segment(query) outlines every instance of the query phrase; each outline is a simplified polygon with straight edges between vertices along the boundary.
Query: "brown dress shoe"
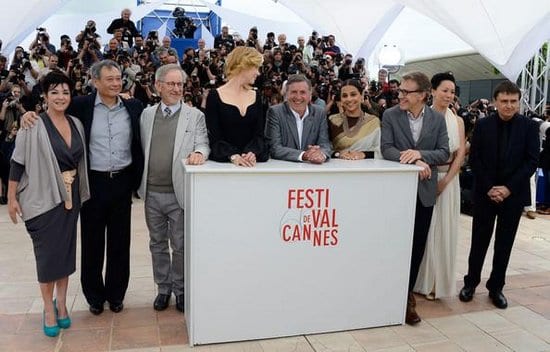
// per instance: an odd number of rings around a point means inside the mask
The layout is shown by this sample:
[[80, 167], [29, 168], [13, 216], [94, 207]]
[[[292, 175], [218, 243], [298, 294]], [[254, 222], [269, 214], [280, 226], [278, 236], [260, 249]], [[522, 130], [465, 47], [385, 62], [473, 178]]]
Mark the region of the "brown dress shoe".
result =
[[414, 325], [420, 322], [421, 320], [415, 309], [416, 303], [413, 293], [409, 293], [406, 312], [405, 322], [410, 325]]

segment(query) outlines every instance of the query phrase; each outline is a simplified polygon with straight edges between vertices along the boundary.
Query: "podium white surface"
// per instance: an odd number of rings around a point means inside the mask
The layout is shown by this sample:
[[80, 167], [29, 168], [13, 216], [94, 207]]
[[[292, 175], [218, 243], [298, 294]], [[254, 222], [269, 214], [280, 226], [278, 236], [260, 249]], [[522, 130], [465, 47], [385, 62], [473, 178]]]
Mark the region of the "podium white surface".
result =
[[193, 345], [337, 331], [400, 324], [404, 322], [416, 197], [418, 167], [381, 160], [346, 161], [336, 160], [320, 165], [271, 160], [251, 168], [238, 167], [231, 164], [209, 162], [200, 166], [185, 165], [185, 303], [189, 343]]

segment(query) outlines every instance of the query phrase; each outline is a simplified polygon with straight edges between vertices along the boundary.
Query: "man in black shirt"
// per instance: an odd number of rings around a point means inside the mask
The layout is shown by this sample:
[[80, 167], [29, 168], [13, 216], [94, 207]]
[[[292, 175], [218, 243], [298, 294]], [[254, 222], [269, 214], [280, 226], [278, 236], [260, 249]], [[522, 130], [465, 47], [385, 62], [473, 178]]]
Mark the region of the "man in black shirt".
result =
[[114, 34], [115, 30], [120, 29], [122, 30], [122, 42], [126, 42], [128, 44], [127, 47], [132, 47], [133, 43], [133, 38], [137, 36], [139, 33], [133, 21], [130, 20], [131, 12], [128, 8], [121, 11], [121, 18], [116, 19], [112, 21], [112, 22], [107, 29], [107, 33]]
[[507, 301], [502, 292], [505, 281], [505, 275], [523, 207], [530, 204], [530, 177], [536, 170], [539, 152], [538, 126], [535, 122], [519, 114], [521, 91], [515, 84], [509, 81], [504, 81], [496, 87], [493, 96], [497, 112], [487, 117], [478, 120], [473, 135], [469, 160], [474, 178], [474, 204], [471, 245], [468, 263], [468, 273], [464, 278], [464, 285], [459, 295], [460, 301], [467, 302], [472, 300], [476, 287], [479, 283], [483, 264], [493, 232], [496, 219], [496, 224], [492, 272], [486, 286], [489, 291], [489, 296], [496, 307], [504, 310], [507, 306]]

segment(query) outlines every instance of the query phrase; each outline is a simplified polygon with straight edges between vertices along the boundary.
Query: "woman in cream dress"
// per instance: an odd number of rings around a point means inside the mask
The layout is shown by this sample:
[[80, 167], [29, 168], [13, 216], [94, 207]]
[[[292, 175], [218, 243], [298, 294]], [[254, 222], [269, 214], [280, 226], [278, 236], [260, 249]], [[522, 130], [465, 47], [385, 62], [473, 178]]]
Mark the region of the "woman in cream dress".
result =
[[444, 115], [448, 132], [450, 156], [447, 164], [438, 166], [438, 197], [434, 208], [425, 251], [415, 286], [414, 291], [425, 295], [428, 300], [454, 295], [456, 290], [456, 284], [455, 263], [460, 211], [460, 191], [458, 174], [462, 165], [465, 154], [465, 141], [464, 124], [461, 118], [455, 115], [449, 107], [453, 102], [455, 94], [455, 80], [453, 75], [449, 73], [438, 73], [431, 78], [432, 88], [433, 104], [432, 108]]

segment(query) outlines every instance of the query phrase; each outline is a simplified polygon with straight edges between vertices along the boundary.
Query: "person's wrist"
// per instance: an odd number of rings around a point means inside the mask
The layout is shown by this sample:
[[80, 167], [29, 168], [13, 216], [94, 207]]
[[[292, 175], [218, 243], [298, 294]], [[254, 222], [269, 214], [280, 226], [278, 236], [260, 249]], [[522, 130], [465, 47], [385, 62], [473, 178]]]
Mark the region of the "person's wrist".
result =
[[238, 154], [234, 154], [229, 157], [230, 162], [235, 164], [237, 161], [239, 157], [239, 155]]

